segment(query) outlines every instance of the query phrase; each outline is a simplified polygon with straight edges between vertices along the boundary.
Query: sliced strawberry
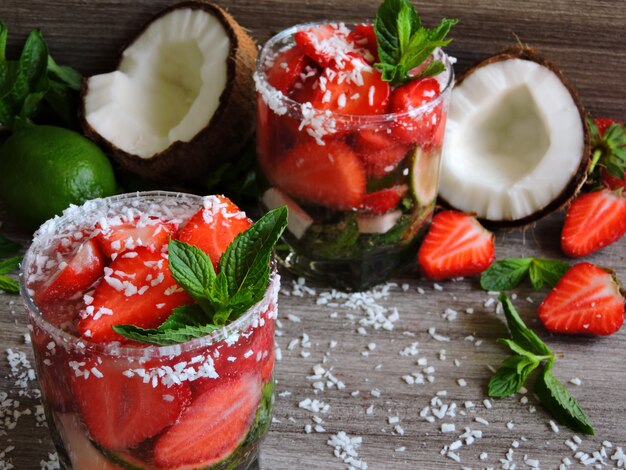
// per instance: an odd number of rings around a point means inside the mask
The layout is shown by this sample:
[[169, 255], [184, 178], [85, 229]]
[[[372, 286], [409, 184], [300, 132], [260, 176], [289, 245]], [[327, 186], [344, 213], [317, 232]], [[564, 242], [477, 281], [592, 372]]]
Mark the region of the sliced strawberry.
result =
[[233, 452], [245, 437], [254, 419], [255, 413], [261, 398], [261, 381], [259, 375], [254, 374], [221, 380], [197, 397], [182, 415], [179, 420], [158, 439], [154, 448], [154, 462], [160, 468], [205, 468], [221, 461]]
[[208, 254], [216, 270], [221, 256], [237, 235], [250, 227], [252, 223], [240, 209], [225, 196], [205, 196], [204, 205], [180, 230], [177, 238], [181, 241], [194, 245]]
[[310, 59], [304, 53], [300, 47], [293, 46], [280, 52], [274, 60], [272, 67], [267, 71], [267, 80], [273, 87], [285, 94], [289, 93], [305, 68], [310, 63]]
[[105, 265], [105, 259], [93, 238], [81, 244], [73, 256], [71, 256], [65, 265], [61, 265], [58, 270], [46, 283], [36, 295], [36, 302], [43, 304], [58, 300], [67, 299], [78, 293], [86, 290], [102, 275]]
[[374, 165], [391, 166], [395, 166], [403, 160], [408, 152], [409, 147], [405, 145], [397, 143], [384, 131], [376, 131], [368, 129], [361, 131], [355, 135], [353, 145], [364, 163]]
[[294, 36], [294, 40], [304, 53], [319, 65], [324, 68], [329, 67], [336, 67], [343, 68], [344, 64], [354, 57], [361, 57], [363, 60], [371, 63], [374, 59], [367, 47], [358, 44], [354, 42], [355, 36], [350, 36], [350, 32], [344, 25], [338, 24], [325, 24], [298, 31]]
[[342, 68], [336, 67], [326, 68], [318, 80], [318, 84], [310, 101], [315, 109], [334, 112], [349, 115], [374, 115], [386, 112], [391, 94], [391, 88], [388, 82], [383, 81], [379, 72], [374, 69], [359, 56], [353, 56], [343, 64]]
[[438, 280], [462, 276], [469, 276], [479, 274], [489, 267], [495, 258], [494, 235], [483, 227], [472, 215], [454, 211], [448, 210], [438, 213], [433, 219], [430, 229], [421, 246], [418, 255], [418, 263], [425, 275], [430, 279]]
[[379, 61], [377, 42], [374, 27], [372, 24], [357, 24], [354, 28], [348, 35], [348, 39], [357, 45], [365, 48], [369, 51], [373, 58], [372, 63]]
[[424, 145], [432, 142], [442, 119], [442, 104], [420, 111], [416, 110], [434, 99], [440, 94], [440, 87], [438, 81], [433, 78], [425, 78], [412, 81], [407, 84], [398, 87], [393, 91], [390, 102], [390, 110], [394, 113], [404, 113], [414, 110], [414, 113], [398, 118], [395, 125], [392, 129], [393, 135], [399, 142], [407, 144], [416, 143]]
[[334, 209], [347, 210], [360, 207], [365, 190], [365, 173], [359, 158], [349, 146], [342, 142], [332, 141], [322, 146], [313, 141], [297, 144], [277, 166], [275, 177], [278, 186], [290, 195], [308, 202], [324, 205]]
[[331, 46], [332, 40], [338, 33], [337, 29], [334, 25], [326, 24], [299, 31], [293, 36], [296, 43], [305, 54], [321, 66], [326, 67], [333, 64], [334, 50]]
[[363, 199], [363, 209], [367, 212], [378, 215], [387, 213], [391, 210], [396, 208], [402, 198], [407, 192], [409, 188], [405, 185], [399, 185], [391, 188], [387, 188], [371, 193], [366, 194]]
[[175, 307], [193, 302], [190, 297], [174, 280], [168, 267], [168, 261], [161, 252], [153, 252], [143, 246], [134, 251], [125, 253], [117, 257], [105, 271], [105, 276], [95, 289], [92, 302], [86, 308], [78, 325], [78, 330], [81, 335], [90, 340], [96, 342], [119, 340], [124, 339], [112, 330], [112, 325], [131, 324], [144, 328], [153, 328], [162, 323]]
[[163, 246], [168, 243], [169, 239], [177, 228], [175, 224], [164, 222], [157, 218], [137, 218], [135, 221], [122, 223], [105, 227], [97, 226], [102, 231], [95, 237], [105, 255], [111, 258], [140, 246], [149, 248], [152, 251], [160, 251]]
[[592, 264], [584, 262], [575, 265], [566, 272], [539, 307], [538, 314], [540, 319], [549, 331], [557, 333], [607, 335], [613, 334], [620, 329], [624, 321], [624, 306], [625, 300], [620, 291], [620, 287], [612, 272], [600, 268]]
[[[105, 356], [104, 358], [92, 359], [81, 358], [77, 363], [78, 373], [71, 372], [69, 376], [72, 392], [75, 398], [77, 407], [92, 439], [107, 449], [123, 450], [157, 434], [177, 420], [190, 401], [190, 392], [187, 383], [167, 387], [156, 380], [145, 380], [136, 374], [131, 376], [127, 371], [133, 367], [125, 360]], [[138, 366], [133, 368], [142, 369]]]
[[585, 256], [598, 250], [620, 239], [626, 232], [626, 195], [606, 189], [582, 195], [575, 199], [567, 211], [561, 237], [561, 244], [563, 252], [568, 256], [575, 257]]

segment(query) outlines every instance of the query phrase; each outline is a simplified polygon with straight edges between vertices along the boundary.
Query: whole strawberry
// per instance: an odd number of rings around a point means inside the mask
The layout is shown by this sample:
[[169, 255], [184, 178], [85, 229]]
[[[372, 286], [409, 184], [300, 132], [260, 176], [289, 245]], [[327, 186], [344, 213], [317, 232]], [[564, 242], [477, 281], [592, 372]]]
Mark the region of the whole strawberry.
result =
[[561, 236], [561, 244], [564, 254], [573, 257], [586, 256], [620, 239], [626, 232], [626, 160], [626, 127], [623, 123], [607, 118], [589, 119], [588, 123], [590, 130], [592, 150], [592, 157], [587, 182], [589, 193], [578, 196], [568, 208]]
[[600, 118], [592, 119], [588, 118], [588, 123], [590, 131], [592, 155], [592, 159], [587, 182], [593, 187], [607, 187], [613, 189], [626, 189], [626, 127], [623, 122], [608, 118]]

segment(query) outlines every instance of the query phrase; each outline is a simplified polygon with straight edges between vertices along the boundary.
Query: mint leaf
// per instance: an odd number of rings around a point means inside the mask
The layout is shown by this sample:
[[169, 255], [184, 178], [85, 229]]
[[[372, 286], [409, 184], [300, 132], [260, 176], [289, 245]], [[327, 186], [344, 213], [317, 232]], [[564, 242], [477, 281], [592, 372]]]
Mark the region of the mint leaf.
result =
[[374, 27], [378, 45], [378, 51], [380, 62], [374, 66], [381, 71], [382, 79], [396, 85], [402, 84], [419, 77], [431, 76], [444, 70], [443, 64], [436, 60], [423, 71], [427, 74], [412, 76], [411, 71], [424, 63], [432, 54], [436, 48], [448, 45], [452, 39], [445, 39], [452, 26], [457, 23], [457, 19], [443, 19], [436, 28], [428, 29], [422, 26], [420, 18], [414, 6], [407, 0], [384, 0], [377, 12]]
[[51, 56], [48, 56], [47, 68], [52, 77], [71, 89], [75, 91], [79, 91], [81, 86], [82, 78], [81, 74], [69, 66], [62, 66], [57, 64]]
[[536, 290], [541, 289], [545, 283], [552, 287], [553, 287], [569, 269], [570, 265], [564, 262], [558, 260], [542, 259], [532, 258], [532, 262], [530, 266], [529, 275], [531, 283]]
[[7, 274], [19, 268], [22, 259], [21, 255], [16, 257], [8, 258], [0, 261], [0, 275]]
[[543, 360], [548, 360], [554, 357], [552, 354], [539, 356], [523, 348], [513, 340], [504, 338], [500, 338], [496, 341], [507, 346], [512, 350], [511, 351], [521, 356], [525, 357], [534, 362], [540, 363]]
[[510, 332], [514, 341], [525, 350], [540, 356], [553, 356], [552, 352], [544, 342], [537, 336], [535, 332], [529, 329], [525, 324], [506, 295], [507, 294], [501, 293], [498, 300], [502, 303]]
[[207, 319], [205, 314], [200, 306], [193, 304], [175, 308], [172, 313], [164, 323], [157, 328], [153, 329], [145, 329], [132, 325], [116, 325], [112, 327], [115, 332], [125, 337], [133, 340], [156, 345], [170, 345], [182, 343], [192, 339], [204, 336], [213, 332], [221, 327], [207, 323]]
[[222, 256], [219, 263], [219, 271], [224, 274], [228, 282], [228, 293], [231, 298], [236, 297], [239, 292], [251, 292], [252, 305], [262, 299], [269, 280], [271, 255], [274, 246], [280, 238], [287, 225], [288, 209], [284, 206], [269, 211], [246, 231], [238, 235], [228, 247]]
[[524, 280], [528, 273], [532, 260], [531, 258], [513, 258], [494, 262], [489, 268], [482, 273], [480, 280], [481, 287], [485, 290], [494, 291], [510, 290], [518, 285]]
[[520, 284], [528, 275], [531, 283], [536, 290], [541, 289], [545, 283], [553, 287], [563, 275], [570, 267], [567, 263], [557, 260], [534, 258], [512, 258], [494, 262], [487, 270], [482, 273], [480, 281], [481, 287], [485, 290], [509, 290], [514, 288]]
[[544, 370], [535, 383], [534, 391], [539, 397], [541, 402], [559, 422], [568, 426], [574, 430], [585, 434], [594, 435], [595, 432], [589, 419], [573, 396], [571, 396], [566, 387], [554, 377], [550, 370], [551, 363]]
[[173, 277], [179, 285], [183, 288], [195, 299], [207, 299], [210, 287], [214, 281], [216, 276], [210, 257], [200, 249], [195, 246], [173, 239], [169, 241], [168, 252], [168, 259], [169, 267]]
[[503, 398], [518, 392], [523, 386], [529, 375], [540, 363], [522, 355], [517, 355], [509, 358], [503, 361], [502, 365], [494, 374], [491, 378], [488, 387], [488, 394], [490, 397]]
[[10, 294], [19, 294], [19, 285], [18, 281], [3, 275], [0, 275], [0, 290]]
[[21, 245], [15, 242], [8, 239], [4, 236], [0, 234], [0, 257], [10, 256], [16, 253], [21, 249]]
[[5, 24], [1, 21], [0, 22], [0, 61], [5, 61], [6, 59], [6, 47], [8, 32], [8, 30]]

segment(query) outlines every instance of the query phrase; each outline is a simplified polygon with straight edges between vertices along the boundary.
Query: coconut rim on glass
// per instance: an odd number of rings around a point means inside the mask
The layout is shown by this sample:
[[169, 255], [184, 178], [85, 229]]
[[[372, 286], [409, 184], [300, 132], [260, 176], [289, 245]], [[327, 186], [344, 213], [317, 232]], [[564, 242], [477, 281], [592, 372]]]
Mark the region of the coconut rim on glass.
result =
[[[133, 208], [143, 212], [147, 210], [138, 208], [141, 203], [164, 201], [176, 201], [186, 205], [184, 218], [188, 218], [201, 206], [203, 197], [190, 194], [165, 191], [148, 191], [142, 192], [127, 193], [109, 197], [90, 200], [79, 206], [71, 206], [61, 215], [47, 221], [35, 232], [32, 242], [25, 255], [20, 270], [20, 290], [27, 312], [28, 318], [32, 321], [55, 341], [60, 341], [66, 349], [73, 349], [91, 354], [99, 354], [111, 357], [122, 357], [130, 359], [146, 360], [171, 357], [220, 343], [235, 334], [239, 335], [251, 327], [257, 328], [260, 316], [273, 304], [276, 310], [277, 294], [280, 287], [280, 276], [277, 271], [276, 262], [272, 261], [270, 279], [263, 298], [238, 318], [209, 334], [178, 344], [161, 346], [157, 345], [125, 346], [116, 341], [97, 343], [63, 330], [48, 321], [36, 305], [28, 285], [30, 269], [35, 261], [35, 257], [43, 250], [50, 249], [51, 243], [60, 238], [63, 228], [67, 230], [69, 225], [76, 224], [74, 228], [87, 226], [94, 223], [96, 214], [103, 215], [102, 210], [120, 211], [135, 202]], [[74, 219], [81, 216], [86, 218], [78, 223]]]
[[[272, 86], [268, 81], [266, 70], [270, 69], [276, 54], [295, 45], [294, 36], [296, 32], [310, 28], [314, 28], [329, 24], [352, 26], [367, 23], [356, 22], [320, 21], [295, 25], [283, 30], [272, 37], [263, 45], [257, 59], [256, 71], [254, 75], [256, 89], [270, 109], [278, 115], [286, 114], [294, 118], [301, 119], [303, 115], [302, 106], [306, 104], [294, 100]], [[334, 120], [342, 124], [342, 129], [361, 128], [365, 127], [370, 128], [385, 123], [394, 122], [398, 119], [409, 117], [418, 120], [420, 116], [433, 109], [447, 100], [454, 85], [455, 79], [453, 64], [448, 55], [440, 48], [436, 48], [432, 55], [434, 59], [439, 60], [444, 64], [445, 70], [432, 78], [436, 79], [440, 85], [440, 93], [431, 100], [417, 107], [398, 113], [393, 113], [362, 115], [355, 115], [311, 108], [314, 113]]]

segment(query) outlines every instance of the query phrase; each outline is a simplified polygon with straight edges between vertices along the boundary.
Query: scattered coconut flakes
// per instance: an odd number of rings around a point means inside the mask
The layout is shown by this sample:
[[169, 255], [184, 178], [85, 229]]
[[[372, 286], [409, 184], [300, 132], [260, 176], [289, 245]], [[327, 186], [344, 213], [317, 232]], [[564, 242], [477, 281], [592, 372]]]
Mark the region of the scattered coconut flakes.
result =
[[440, 335], [436, 333], [436, 327], [432, 327], [428, 329], [428, 334], [435, 340], [441, 342], [449, 342], [451, 338], [444, 336]]
[[362, 443], [362, 438], [359, 436], [351, 437], [343, 431], [341, 431], [336, 434], [331, 436], [327, 442], [327, 444], [334, 448], [334, 455], [345, 463], [356, 469], [365, 470], [369, 467], [365, 461], [358, 459], [358, 449]]
[[570, 381], [569, 382], [576, 386], [580, 386], [582, 383], [581, 379], [577, 377], [570, 379]]

